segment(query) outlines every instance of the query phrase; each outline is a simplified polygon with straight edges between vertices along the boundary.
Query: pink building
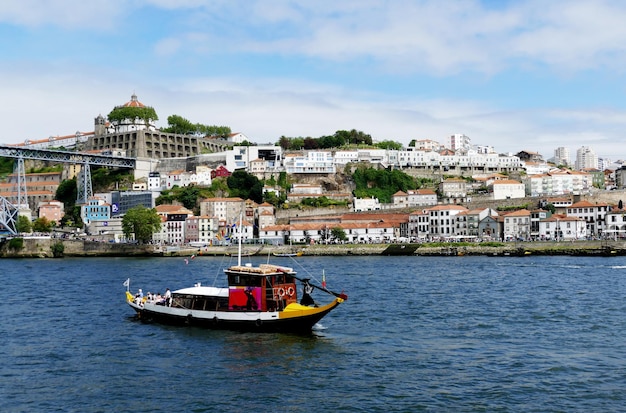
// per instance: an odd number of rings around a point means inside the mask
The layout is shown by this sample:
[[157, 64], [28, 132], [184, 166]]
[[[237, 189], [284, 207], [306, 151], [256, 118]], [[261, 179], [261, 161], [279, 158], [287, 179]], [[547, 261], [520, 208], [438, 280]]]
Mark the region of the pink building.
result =
[[59, 223], [64, 215], [64, 210], [63, 203], [59, 201], [54, 200], [52, 201], [48, 201], [40, 202], [38, 206], [39, 212], [39, 218], [45, 218], [49, 221], [53, 221]]

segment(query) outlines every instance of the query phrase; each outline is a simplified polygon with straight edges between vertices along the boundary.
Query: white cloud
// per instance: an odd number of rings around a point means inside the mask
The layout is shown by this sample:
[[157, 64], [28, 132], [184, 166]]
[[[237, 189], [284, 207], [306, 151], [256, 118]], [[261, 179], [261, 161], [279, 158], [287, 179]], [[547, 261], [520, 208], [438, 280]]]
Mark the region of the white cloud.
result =
[[111, 27], [129, 8], [126, 1], [120, 0], [63, 0], [62, 2], [45, 0], [21, 0], [17, 1], [5, 1], [0, 8], [0, 22], [18, 26], [34, 27], [47, 26], [57, 26], [67, 29], [81, 28], [96, 31]]

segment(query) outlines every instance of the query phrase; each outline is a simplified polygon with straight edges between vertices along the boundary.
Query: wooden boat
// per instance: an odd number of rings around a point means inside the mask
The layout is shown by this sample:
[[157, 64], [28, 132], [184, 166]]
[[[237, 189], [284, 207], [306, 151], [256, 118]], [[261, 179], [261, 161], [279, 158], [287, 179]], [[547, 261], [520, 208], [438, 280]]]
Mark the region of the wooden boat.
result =
[[279, 257], [299, 257], [303, 255], [303, 252], [301, 251], [297, 251], [299, 252], [285, 253], [273, 253], [274, 256]]
[[[271, 332], [310, 333], [314, 325], [331, 311], [348, 298], [346, 294], [333, 292], [322, 286], [313, 285], [308, 278], [299, 278], [293, 268], [265, 263], [255, 267], [250, 264], [241, 265], [241, 254], [237, 264], [224, 270], [228, 282], [226, 287], [210, 287], [197, 284], [192, 287], [177, 290], [163, 298], [149, 298], [136, 297], [128, 291], [130, 280], [123, 284], [127, 285], [126, 300], [128, 304], [142, 321], [194, 326], [216, 329], [226, 329], [246, 331]], [[333, 300], [324, 304], [319, 304], [314, 301], [311, 295], [315, 289], [333, 296]], [[303, 296], [298, 301], [298, 282], [302, 286]]]

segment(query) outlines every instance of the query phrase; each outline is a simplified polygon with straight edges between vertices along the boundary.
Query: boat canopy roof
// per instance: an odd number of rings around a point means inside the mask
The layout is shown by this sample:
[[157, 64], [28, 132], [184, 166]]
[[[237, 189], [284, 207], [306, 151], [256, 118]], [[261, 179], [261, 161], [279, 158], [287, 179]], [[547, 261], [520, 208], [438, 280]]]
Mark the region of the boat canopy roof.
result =
[[195, 286], [193, 287], [185, 288], [177, 290], [172, 293], [177, 294], [182, 294], [202, 296], [210, 296], [229, 297], [229, 288], [222, 288], [207, 286]]
[[254, 267], [249, 264], [244, 265], [237, 265], [229, 267], [226, 271], [229, 272], [236, 272], [254, 274], [262, 275], [281, 274], [294, 274], [293, 268], [276, 265], [268, 264], [262, 264], [257, 267]]

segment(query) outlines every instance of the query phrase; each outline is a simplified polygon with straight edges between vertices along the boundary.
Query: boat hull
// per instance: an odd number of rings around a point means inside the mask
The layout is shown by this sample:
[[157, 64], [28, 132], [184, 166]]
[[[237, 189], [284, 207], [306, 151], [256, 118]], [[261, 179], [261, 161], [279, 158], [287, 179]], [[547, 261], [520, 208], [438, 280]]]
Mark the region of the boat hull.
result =
[[210, 329], [261, 332], [298, 333], [310, 333], [314, 325], [344, 300], [338, 298], [329, 304], [317, 307], [308, 307], [296, 304], [288, 306], [285, 310], [278, 312], [265, 312], [245, 311], [241, 312], [229, 311], [205, 311], [189, 310], [149, 304], [141, 306], [131, 301], [127, 302], [136, 312], [137, 318], [143, 322], [151, 323], [151, 322], [170, 325], [198, 327]]

